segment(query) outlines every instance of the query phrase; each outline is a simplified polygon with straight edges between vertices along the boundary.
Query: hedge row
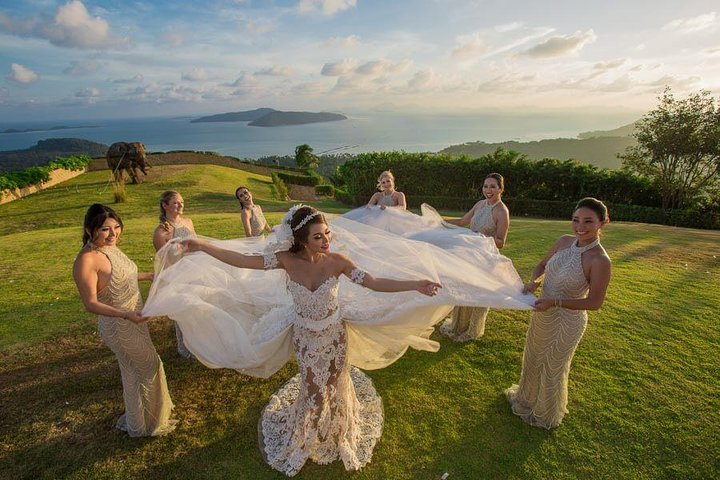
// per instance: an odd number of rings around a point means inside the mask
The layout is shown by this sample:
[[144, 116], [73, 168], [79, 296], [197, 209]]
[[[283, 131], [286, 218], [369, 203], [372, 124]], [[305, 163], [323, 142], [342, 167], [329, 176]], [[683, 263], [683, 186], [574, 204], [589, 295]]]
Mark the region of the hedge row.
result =
[[505, 192], [508, 197], [560, 201], [577, 199], [588, 196], [601, 198], [611, 203], [634, 205], [659, 206], [661, 201], [660, 191], [648, 181], [620, 171], [601, 169], [572, 160], [561, 161], [554, 159], [532, 161], [516, 152], [499, 149], [493, 154], [475, 159], [428, 153], [386, 152], [363, 153], [339, 167], [338, 173], [349, 195], [368, 198], [374, 193], [378, 175], [385, 170], [391, 170], [397, 179], [397, 189], [411, 196], [432, 196], [482, 198], [482, 183], [489, 172], [500, 172], [505, 178]]
[[305, 186], [311, 186], [313, 187], [320, 184], [323, 178], [318, 175], [312, 175], [308, 174], [304, 175], [300, 175], [283, 172], [277, 172], [277, 174], [281, 180], [282, 180], [287, 184], [291, 184]]
[[[704, 212], [698, 212], [691, 210], [664, 210], [660, 208], [630, 205], [607, 203], [611, 220], [650, 223], [692, 228], [713, 229], [720, 229], [720, 215]], [[559, 219], [570, 218], [575, 207], [577, 201], [558, 201], [503, 197], [503, 201], [508, 207], [512, 216], [524, 216]], [[427, 203], [437, 208], [461, 211], [469, 211], [479, 198], [455, 197], [438, 197], [405, 196], [410, 208], [417, 208], [423, 203]], [[351, 197], [345, 194], [344, 198], [336, 194], [337, 199], [356, 206], [362, 205], [368, 200], [357, 197]]]
[[17, 188], [24, 188], [33, 185], [41, 184], [49, 181], [51, 171], [58, 169], [63, 169], [76, 171], [85, 168], [93, 159], [86, 155], [77, 155], [68, 157], [60, 157], [44, 166], [40, 166], [30, 167], [23, 170], [19, 170], [7, 172], [0, 174], [0, 191], [5, 190], [11, 190]]

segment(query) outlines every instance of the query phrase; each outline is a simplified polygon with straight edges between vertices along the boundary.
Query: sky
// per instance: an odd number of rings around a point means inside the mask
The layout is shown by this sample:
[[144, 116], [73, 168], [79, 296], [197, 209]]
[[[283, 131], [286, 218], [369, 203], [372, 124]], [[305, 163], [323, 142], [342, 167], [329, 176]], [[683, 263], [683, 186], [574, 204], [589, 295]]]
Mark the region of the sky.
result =
[[0, 117], [3, 121], [80, 118], [118, 118], [208, 114], [268, 107], [284, 110], [466, 114], [496, 112], [514, 113], [577, 112], [600, 115], [611, 111], [644, 112], [656, 106], [658, 94], [668, 85], [678, 97], [703, 89], [720, 92], [720, 4], [715, 0], [656, 1], [622, 0], [545, 1], [529, 0], [198, 0], [194, 1], [2, 0], [0, 7]]

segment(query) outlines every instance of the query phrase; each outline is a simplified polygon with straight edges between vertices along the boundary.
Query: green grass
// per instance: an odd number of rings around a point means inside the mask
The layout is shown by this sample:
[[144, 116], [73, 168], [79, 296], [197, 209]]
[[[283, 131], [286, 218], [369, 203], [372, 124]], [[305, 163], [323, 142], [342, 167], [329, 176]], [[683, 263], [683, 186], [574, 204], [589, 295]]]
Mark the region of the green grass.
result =
[[[501, 391], [518, 379], [529, 312], [492, 311], [483, 339], [459, 346], [437, 336], [443, 347], [437, 354], [412, 351], [386, 369], [369, 372], [384, 400], [386, 423], [371, 464], [359, 472], [348, 474], [339, 462], [324, 467], [308, 462], [297, 479], [438, 479], [446, 471], [450, 479], [487, 478], [533, 479], [540, 478], [713, 478], [720, 469], [720, 325], [717, 318], [720, 310], [720, 233], [640, 224], [614, 223], [607, 228], [603, 242], [613, 260], [613, 278], [603, 310], [590, 313], [590, 323], [577, 352], [570, 377], [570, 412], [560, 427], [551, 432], [529, 427], [512, 415]], [[94, 172], [0, 208], [0, 478], [213, 478], [262, 479], [285, 478], [264, 464], [257, 446], [257, 419], [270, 394], [297, 370], [292, 363], [268, 380], [253, 379], [228, 370], [210, 370], [177, 357], [170, 322], [151, 323], [151, 334], [165, 366], [179, 428], [168, 437], [133, 440], [112, 427], [123, 409], [120, 378], [115, 357], [97, 336], [94, 316], [84, 312], [71, 278], [71, 265], [80, 245], [82, 216], [90, 202], [113, 202], [107, 172]], [[128, 185], [128, 202], [117, 206], [126, 224], [120, 246], [145, 271], [152, 266], [151, 235], [157, 221], [157, 198], [164, 189], [179, 189], [199, 233], [225, 239], [242, 234], [234, 193], [236, 185], [247, 184], [274, 224], [291, 203], [272, 200], [270, 178], [222, 167], [198, 165], [155, 167], [144, 185]], [[556, 237], [568, 231], [568, 222], [513, 218], [506, 253], [525, 278]], [[333, 214], [344, 210], [343, 206], [329, 200], [316, 205]]]

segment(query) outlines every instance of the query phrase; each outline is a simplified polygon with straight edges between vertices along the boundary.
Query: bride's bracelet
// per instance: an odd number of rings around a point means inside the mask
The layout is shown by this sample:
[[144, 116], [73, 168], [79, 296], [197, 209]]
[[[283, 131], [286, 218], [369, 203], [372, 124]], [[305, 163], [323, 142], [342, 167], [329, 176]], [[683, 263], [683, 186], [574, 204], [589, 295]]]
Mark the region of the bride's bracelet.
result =
[[560, 308], [562, 308], [562, 299], [555, 299], [554, 302], [554, 306]]

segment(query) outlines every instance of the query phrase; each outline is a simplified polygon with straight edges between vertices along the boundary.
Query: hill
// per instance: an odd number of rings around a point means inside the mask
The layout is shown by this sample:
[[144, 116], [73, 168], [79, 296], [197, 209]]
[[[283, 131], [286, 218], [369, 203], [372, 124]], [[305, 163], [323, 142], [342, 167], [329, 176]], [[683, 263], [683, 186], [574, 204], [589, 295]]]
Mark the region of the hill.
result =
[[613, 169], [621, 167], [621, 160], [617, 158], [618, 154], [624, 153], [625, 149], [636, 144], [635, 138], [628, 137], [596, 136], [591, 138], [577, 139], [559, 138], [528, 142], [507, 141], [498, 143], [472, 142], [448, 147], [440, 151], [440, 153], [455, 155], [465, 154], [471, 157], [477, 157], [495, 152], [499, 148], [516, 151], [525, 154], [531, 159], [556, 158], [561, 160], [574, 159], [594, 165], [600, 168], [609, 168]]
[[216, 122], [251, 122], [277, 110], [270, 108], [259, 108], [254, 110], [235, 112], [231, 112], [207, 116], [202, 117], [191, 120], [191, 123]]
[[33, 166], [42, 166], [59, 157], [83, 154], [93, 157], [105, 156], [108, 149], [107, 145], [77, 138], [51, 138], [38, 141], [36, 145], [23, 150], [0, 151], [0, 171], [20, 170]]
[[347, 120], [346, 116], [339, 114], [324, 112], [315, 113], [313, 112], [287, 112], [275, 111], [249, 123], [250, 126], [260, 126], [265, 127], [284, 126], [336, 121]]
[[634, 133], [636, 124], [634, 121], [633, 123], [619, 127], [615, 129], [609, 130], [603, 130], [583, 132], [579, 133], [577, 137], [579, 139], [585, 139], [603, 137], [630, 137]]

